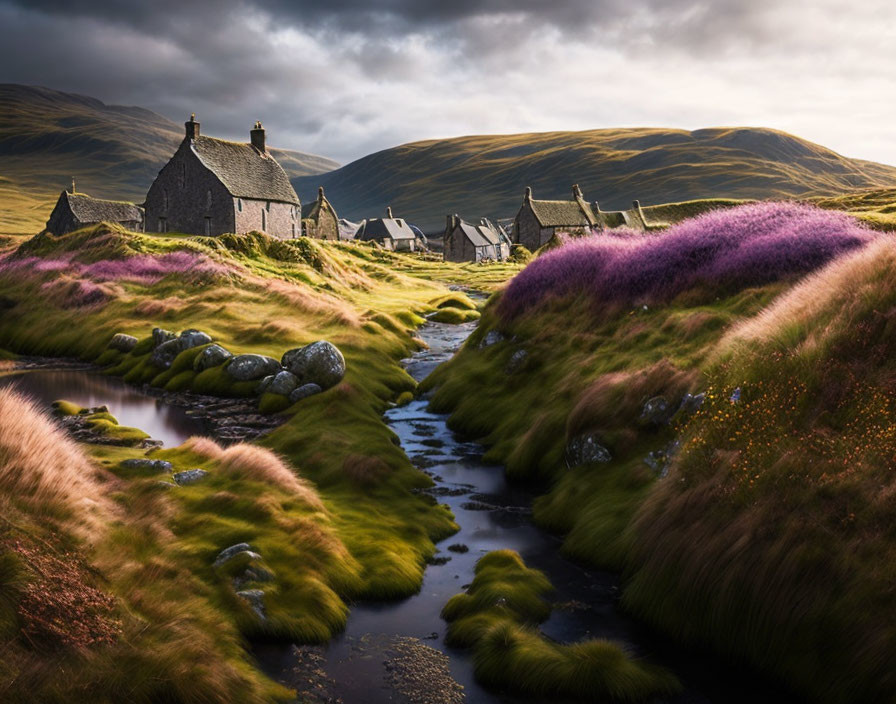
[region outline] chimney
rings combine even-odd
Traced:
[[[532,188],[528,186],[527,186],[525,190],[524,198],[524,202],[528,202],[531,201],[532,197]]]
[[[572,194],[574,199],[579,199],[583,198],[582,192],[578,184],[574,184],[572,187]]]
[[[633,209],[637,210],[641,210],[641,205],[639,200],[633,200],[632,205],[633,203]]]
[[[394,218],[393,217],[391,206],[387,206],[386,211],[386,218],[390,219]]]
[[[265,136],[265,131],[260,121],[256,121],[254,127],[250,132],[250,139],[252,146],[256,148],[259,152],[266,153]]]
[[[195,120],[195,113],[192,113],[189,121],[185,122],[185,130],[186,138],[193,140],[200,136],[200,123]]]
[[[457,214],[452,215],[450,214],[446,216],[447,223],[447,232],[451,233],[450,232],[454,230],[459,219]]]
[[[598,213],[602,212],[601,211],[600,206],[598,201],[595,201],[591,204],[593,212]]]
[[[319,186],[318,193],[318,201],[322,202],[324,199],[324,188],[323,186]]]

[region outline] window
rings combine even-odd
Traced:
[[[296,230],[295,223],[292,223],[291,226],[291,232],[292,238],[295,238],[296,234]]]
[[[266,231],[267,227],[267,223],[266,212],[263,208],[260,215],[262,215],[261,222],[261,227],[262,231]]]
[[[167,218],[159,218],[158,223],[158,229],[157,227],[158,232],[163,233],[167,232]]]
[[[211,217],[206,217],[205,220],[205,235],[210,237],[211,233]]]
[[[239,197],[237,200],[237,208],[239,212],[242,212],[242,201]]]
[[[270,213],[270,209],[271,205],[270,201],[267,201],[265,207],[266,211]]]

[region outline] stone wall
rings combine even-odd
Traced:
[[[293,239],[301,236],[301,215],[298,207],[287,203],[233,198],[233,206],[235,217],[235,232],[242,233],[254,230],[261,231],[281,239]]]
[[[195,235],[219,235],[227,232],[244,231],[235,229],[234,204],[231,195],[217,177],[205,166],[191,150],[189,141],[185,140],[170,161],[161,171],[147,194],[145,209],[145,232],[178,232]]]
[[[553,228],[542,228],[531,207],[528,203],[524,203],[514,220],[513,233],[513,241],[522,245],[530,251],[534,251],[550,240],[554,233]]]

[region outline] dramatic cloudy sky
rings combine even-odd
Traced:
[[[252,120],[263,120],[272,143],[348,161],[375,150],[416,139],[478,133],[585,129],[612,126],[672,126],[763,125],[793,132],[852,156],[896,163],[896,8],[885,0],[257,0],[0,0],[0,81],[34,84],[95,96],[109,103],[142,105],[179,121],[195,110],[206,133],[242,138]]]

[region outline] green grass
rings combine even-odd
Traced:
[[[615,643],[595,639],[569,644],[556,643],[545,638],[536,627],[550,616],[551,608],[545,597],[553,588],[544,574],[525,566],[518,553],[507,550],[489,552],[477,562],[474,579],[467,591],[453,597],[444,607],[442,615],[449,623],[446,641],[449,645],[472,648],[476,678],[488,686],[530,697],[561,697],[584,701],[647,701],[659,695],[673,694],[681,688],[674,675],[661,668],[632,658]]]

